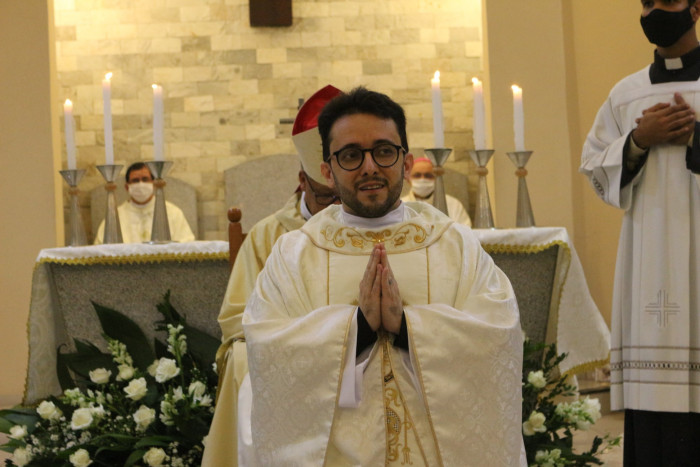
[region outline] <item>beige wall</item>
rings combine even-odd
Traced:
[[[37,254],[41,248],[56,246],[57,235],[63,236],[62,221],[57,223],[56,212],[62,201],[51,136],[53,123],[58,121],[51,118],[51,101],[52,53],[50,45],[49,25],[51,21],[49,3],[45,0],[3,0],[0,4],[0,114],[0,198],[0,300],[0,353],[2,360],[0,367],[0,406],[19,402],[23,388],[27,357],[26,321],[28,314],[32,268]]]
[[[290,138],[291,126],[278,121],[295,117],[298,101],[329,83],[346,90],[361,84],[387,93],[405,107],[409,123],[409,143],[420,156],[424,147],[433,147],[430,81],[436,69],[441,72],[447,146],[454,148],[455,158],[467,161],[467,148],[471,146],[471,77],[481,74],[481,0],[356,0],[352,2],[325,0],[293,2],[293,25],[288,28],[251,28],[248,22],[248,0],[182,0],[167,2],[148,2],[85,0],[56,0],[57,67],[61,101],[70,97],[75,107],[79,166],[88,170],[81,187],[85,192],[103,182],[94,165],[104,163],[103,113],[100,82],[107,71],[112,72],[115,160],[119,165],[152,158],[152,82],[163,85],[165,96],[165,158],[175,161],[170,175],[192,184],[198,193],[200,237],[204,239],[225,239],[226,226],[223,171],[248,159],[266,155],[295,152]],[[88,195],[81,196],[87,219]],[[467,171],[468,161],[455,168]]]

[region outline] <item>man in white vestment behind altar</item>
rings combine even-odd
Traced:
[[[136,162],[127,168],[125,188],[130,198],[117,208],[123,243],[143,243],[151,240],[153,217],[155,204],[154,187],[154,179],[147,165],[141,162]],[[194,241],[195,237],[183,213],[180,208],[166,200],[166,208],[171,239],[177,242],[187,242]],[[104,236],[105,221],[103,220],[99,226],[94,240],[94,244],[102,244]]]
[[[238,402],[238,389],[247,371],[247,364],[241,319],[247,300],[253,290],[257,276],[262,269],[278,237],[287,232],[299,229],[312,216],[330,205],[340,202],[334,190],[328,186],[319,168],[323,160],[320,136],[317,127],[318,115],[326,103],[342,91],[328,84],[310,97],[298,111],[292,131],[292,137],[303,168],[299,172],[299,188],[280,210],[256,223],[246,235],[234,263],[218,320],[222,330],[222,343],[217,354],[217,363],[219,382],[215,416],[211,426],[204,458],[204,465],[223,465],[216,459],[231,459],[234,463],[237,456],[236,429],[237,422],[236,409]]]
[[[435,181],[436,177],[432,162],[426,157],[415,158],[409,180],[411,188],[409,194],[401,198],[404,201],[420,201],[433,204],[434,200]],[[456,198],[447,194],[445,196],[448,216],[459,223],[471,226],[471,220],[462,203]]]
[[[695,115],[700,107],[700,54],[695,26],[700,14],[700,5],[694,0],[642,1],[641,26],[648,39],[657,46],[652,64],[620,81],[613,89],[598,114],[584,146],[580,171],[588,177],[597,193],[605,202],[624,211],[617,258],[613,303],[611,365],[611,409],[625,409],[624,466],[700,466],[700,227],[700,126]]]
[[[468,227],[458,224],[426,203],[401,203],[400,196],[404,177],[410,174],[414,158],[408,150],[404,109],[384,95],[361,88],[334,98],[323,110],[318,121],[325,161],[321,168],[329,186],[336,189],[343,203],[320,211],[298,230],[282,235],[275,244],[246,307],[243,322],[250,370],[239,391],[238,457],[243,466],[322,465],[504,466],[525,465],[521,433],[521,389],[522,341],[517,304],[507,276],[495,266]],[[210,458],[206,465],[233,465],[236,459]],[[207,451],[215,440],[207,439]]]

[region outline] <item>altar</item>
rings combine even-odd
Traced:
[[[170,289],[172,305],[194,326],[218,338],[220,334],[217,318],[229,277],[228,241],[201,241],[160,245],[140,244],[113,244],[94,246],[45,249],[39,253],[34,270],[28,327],[29,358],[23,403],[28,404],[61,391],[55,371],[57,350],[62,345],[66,350],[73,348],[73,338],[87,340],[105,349],[100,325],[91,301],[124,313],[137,323],[150,339],[154,336],[153,322],[160,318],[155,306]],[[520,308],[522,325],[529,337],[536,341],[557,342],[558,351],[570,354],[560,365],[561,372],[579,373],[606,363],[609,351],[609,331],[589,293],[581,265],[565,228],[531,228],[498,230],[474,229],[482,245],[512,282]]]
[[[106,351],[101,327],[92,302],[120,311],[136,322],[150,340],[154,337],[153,323],[162,318],[155,308],[167,291],[171,292],[170,300],[176,310],[186,317],[188,323],[218,338],[220,334],[217,318],[229,277],[228,241],[199,241],[158,245],[144,244],[115,244],[45,249],[38,254],[33,274],[28,328],[29,356],[23,403],[31,403],[52,394],[61,393],[56,373],[57,348],[73,349],[73,339],[77,338],[91,342]]]

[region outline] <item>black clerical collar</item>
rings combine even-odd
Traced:
[[[700,79],[700,46],[678,58],[666,59],[660,56],[656,50],[654,52],[654,61],[650,68],[649,74],[652,84],[680,81],[695,81]]]

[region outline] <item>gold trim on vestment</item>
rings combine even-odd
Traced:
[[[320,231],[322,238],[331,243],[338,248],[344,248],[347,244],[361,250],[379,243],[389,243],[394,247],[405,246],[410,240],[418,245],[422,244],[434,230],[434,226],[430,225],[429,231],[422,226],[416,223],[409,222],[400,224],[398,228],[395,230],[389,228],[378,231],[361,231],[355,228],[341,225],[336,226],[332,225],[327,225]]]
[[[381,346],[382,384],[384,403],[386,445],[385,460],[385,465],[390,465],[394,462],[400,461],[400,465],[412,465],[411,454],[412,450],[409,444],[409,438],[415,441],[423,461],[423,465],[429,465],[412,417],[401,390],[400,386],[393,369],[394,368],[391,356],[390,343],[386,335],[381,335]],[[403,408],[403,419],[396,411]],[[400,441],[403,432],[403,448]]]
[[[412,326],[406,315],[404,313],[404,319],[406,324],[409,343],[409,352],[411,352],[413,362],[416,372],[417,379],[419,383],[427,419],[429,423],[430,430],[433,440],[436,454],[439,466],[444,466],[439,443],[436,435],[430,410],[427,399],[427,393],[425,389],[420,362],[417,353],[412,350],[416,348],[413,339]]]

